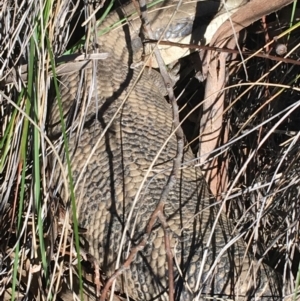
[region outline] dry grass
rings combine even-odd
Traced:
[[[7,300],[26,296],[30,299],[49,296],[57,290],[56,284],[60,277],[58,271],[61,266],[58,260],[54,265],[55,253],[60,253],[56,242],[59,220],[57,213],[58,207],[50,193],[47,169],[47,156],[52,146],[46,135],[46,119],[50,78],[49,72],[52,55],[58,56],[65,51],[71,29],[70,22],[76,12],[76,7],[71,1],[63,1],[57,2],[50,1],[4,1],[1,7],[1,56],[1,90],[0,94],[1,108],[1,211],[0,224],[3,230],[1,236],[1,277],[0,294]],[[22,76],[24,72],[28,73],[26,77]]]
[[[56,57],[65,52],[74,24],[85,11],[80,9],[78,1],[17,1],[7,0],[2,3],[0,14],[1,57],[0,72],[1,79],[0,102],[1,142],[0,183],[1,187],[0,218],[0,293],[6,300],[26,296],[30,299],[45,299],[55,296],[61,285],[61,278],[68,268],[76,265],[76,253],[71,239],[72,231],[69,227],[69,218],[53,196],[47,158],[53,147],[46,134],[46,127],[50,80],[51,52]],[[299,67],[289,64],[280,64],[260,58],[253,58],[246,63],[248,82],[245,86],[246,76],[243,70],[231,75],[229,85],[233,85],[227,96],[227,111],[224,121],[228,124],[229,142],[220,149],[226,149],[229,166],[228,181],[228,190],[224,192],[228,201],[228,215],[236,221],[237,229],[247,232],[245,236],[251,250],[258,257],[269,254],[270,264],[283,274],[286,289],[293,291],[298,270],[299,254],[299,181],[300,167],[299,134],[300,130],[299,109]],[[296,46],[289,56],[299,59],[299,30],[294,30],[286,42],[289,50]],[[258,49],[266,44],[265,35],[254,33],[247,36],[247,48]],[[27,82],[22,75],[24,69],[23,65],[27,66]],[[97,7],[92,5],[84,8],[89,9]]]
[[[258,258],[262,258],[283,275],[284,287],[285,292],[294,291],[299,284],[298,280],[300,252],[299,247],[299,195],[300,165],[299,161],[300,153],[300,136],[299,67],[295,65],[254,57],[245,61],[245,70],[242,66],[237,70],[235,65],[241,61],[232,63],[235,67],[229,77],[223,122],[224,126],[218,150],[212,154],[223,167],[225,161],[228,166],[223,175],[228,184],[219,198],[226,202],[228,216],[233,219],[239,232],[243,233],[250,251]],[[287,57],[299,61],[299,29],[295,29],[271,46],[264,48],[268,42],[260,20],[248,29],[246,40],[242,44],[247,51],[268,51],[272,55],[276,55],[276,45],[286,44],[288,50]],[[265,26],[271,39],[288,28],[289,19],[283,19],[291,16],[291,5],[289,10],[285,10],[285,17],[279,13],[268,17]],[[189,88],[184,99],[189,99],[192,107],[198,105],[204,89],[189,81]],[[190,133],[194,131],[195,123],[188,121],[185,126]],[[195,133],[189,140],[197,139]],[[193,144],[195,153],[198,145]],[[195,98],[190,96],[196,93]]]
[[[299,177],[300,173],[299,156],[299,124],[299,74],[296,66],[278,63],[257,58],[253,58],[247,62],[247,71],[251,85],[233,89],[230,102],[234,102],[243,92],[247,91],[234,105],[228,104],[230,108],[227,115],[231,139],[236,141],[231,145],[229,153],[230,167],[230,194],[238,193],[239,195],[230,201],[229,211],[242,228],[247,231],[246,238],[250,247],[254,253],[260,255],[269,254],[270,263],[283,273],[286,287],[295,288],[295,277],[298,270],[299,252],[298,240],[299,236]],[[299,52],[299,30],[292,32],[287,44],[290,57],[297,59]],[[249,35],[247,47],[257,49],[264,45],[264,35]],[[237,83],[246,80],[241,72],[233,81]]]

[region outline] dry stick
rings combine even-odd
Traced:
[[[174,42],[166,41],[160,41],[159,44],[162,45],[166,45],[176,47],[193,49],[202,50],[212,50],[218,52],[225,52],[235,54],[240,54],[240,51],[233,49],[224,48],[220,47],[191,44],[187,44]],[[246,56],[251,56],[264,58],[272,60],[291,64],[300,65],[300,61],[271,55],[263,53],[258,53],[247,51],[242,51],[242,54]],[[157,43],[158,41],[154,39],[148,39],[150,40],[145,40],[144,44],[145,43]],[[275,37],[272,42],[274,42],[278,39]]]
[[[148,238],[148,236],[145,236],[142,240],[136,247],[132,248],[128,257],[124,263],[108,280],[103,288],[101,296],[100,301],[104,301],[106,300],[106,296],[109,291],[109,290],[113,283],[117,278],[119,276],[127,269],[128,269],[130,265],[133,261],[134,260],[137,253],[139,251],[143,250],[147,242]]]
[[[91,263],[94,273],[94,279],[93,284],[95,285],[96,289],[96,297],[98,298],[100,295],[101,285],[102,287],[100,272],[100,267],[98,262],[96,258],[90,254],[88,253],[81,253],[82,258],[87,261]]]
[[[207,161],[207,159],[220,141],[220,133],[223,127],[223,116],[225,92],[223,88],[226,84],[227,80],[226,71],[226,60],[228,56],[228,53],[222,53],[217,56],[215,51],[210,54],[209,65],[209,71],[207,75],[207,80],[204,97],[205,101],[203,105],[203,112],[200,123],[200,144],[198,153],[199,161],[204,167],[206,180],[215,198],[222,190],[222,188],[226,187],[226,178],[220,171],[226,162],[221,163],[220,167],[217,157],[211,161]],[[233,38],[226,42],[229,47],[235,47],[237,41]],[[213,91],[221,91],[218,93],[214,94]]]

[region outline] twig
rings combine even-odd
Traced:
[[[212,50],[218,52],[225,52],[235,54],[240,54],[240,51],[239,51],[235,49],[222,48],[222,47],[209,46],[193,44],[186,44],[174,42],[166,41],[160,41],[159,44],[162,45],[166,45],[176,47],[193,49],[206,50]],[[272,60],[291,64],[300,65],[300,61],[271,55],[265,53],[257,52],[246,51],[242,51],[243,56],[259,57]],[[153,39],[149,39],[144,42],[145,43],[157,43],[158,41]],[[272,42],[274,42],[278,39],[274,38]],[[264,47],[266,47],[271,44],[269,43]]]
[[[203,106],[203,111],[200,122],[200,142],[198,154],[200,164],[204,166],[205,176],[206,180],[211,191],[215,197],[222,192],[222,189],[226,187],[226,172],[221,172],[226,170],[226,160],[223,159],[221,164],[219,157],[208,162],[207,160],[211,153],[219,144],[227,142],[227,138],[224,132],[223,136],[224,142],[220,136],[223,126],[223,117],[225,93],[223,89],[227,83],[226,68],[226,62],[229,54],[227,53],[216,54],[214,51],[208,53],[207,60],[208,61],[207,68],[208,68],[204,99]],[[237,42],[234,37],[226,42],[227,46],[234,48]],[[218,93],[213,93],[216,91],[221,91]]]
[[[106,296],[109,290],[113,283],[117,278],[119,276],[126,270],[128,269],[135,258],[136,254],[144,248],[147,242],[148,238],[148,236],[145,236],[142,240],[137,246],[132,249],[128,257],[124,263],[108,280],[105,285],[101,295],[100,301],[104,301],[106,300]]]

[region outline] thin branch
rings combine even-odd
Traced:
[[[166,41],[160,41],[159,44],[162,45],[166,45],[168,46],[184,48],[202,50],[210,50],[218,52],[225,52],[235,54],[240,54],[240,51],[235,49],[222,48],[213,46],[209,46],[193,44],[187,44],[174,42]],[[253,57],[259,57],[275,61],[292,64],[299,65],[300,65],[300,61],[298,60],[275,56],[260,52],[243,51],[241,52],[244,56]],[[152,43],[157,44],[158,42],[157,40],[153,39],[148,39],[150,40],[145,40],[144,43]],[[269,46],[270,44],[269,42],[265,47]],[[273,39],[273,42],[275,42],[275,39]],[[299,25],[300,27],[300,22]]]

